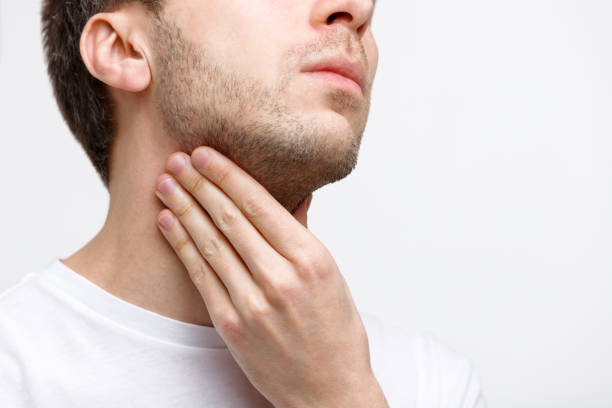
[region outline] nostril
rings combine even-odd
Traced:
[[[353,18],[351,14],[346,12],[337,12],[330,15],[327,20],[327,24],[329,25],[333,23],[337,20],[345,20],[349,22],[350,22],[354,19]]]

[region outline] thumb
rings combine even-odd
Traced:
[[[294,218],[296,218],[304,227],[308,228],[307,223],[307,213],[309,209],[313,197],[311,193],[298,207],[293,213]]]

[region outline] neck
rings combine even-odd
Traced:
[[[207,326],[213,326],[202,297],[193,284],[185,268],[156,225],[156,217],[164,207],[154,193],[156,178],[165,171],[165,164],[168,156],[179,149],[168,141],[151,120],[132,120],[127,127],[118,131],[113,149],[111,165],[113,172],[109,188],[110,204],[105,224],[93,239],[73,255],[63,260],[64,264],[105,290],[126,301],[169,318],[189,323]]]

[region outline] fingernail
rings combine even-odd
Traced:
[[[175,181],[171,178],[165,178],[158,186],[158,190],[164,195],[168,195],[170,194],[176,189],[177,185]]]
[[[173,174],[178,175],[182,170],[185,166],[186,162],[184,156],[179,154],[177,154],[171,159],[167,166],[168,170],[172,172]]]
[[[163,213],[159,216],[158,220],[159,224],[166,230],[169,230],[172,226],[173,225],[175,220],[173,216],[167,213]]]
[[[207,149],[199,149],[195,151],[194,152],[192,156],[192,163],[198,168],[203,168],[208,160],[209,160],[210,155]]]

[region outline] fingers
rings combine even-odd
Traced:
[[[235,309],[225,285],[221,282],[215,272],[201,256],[191,238],[180,223],[176,219],[170,210],[165,209],[158,215],[158,225],[162,233],[186,268],[194,284],[200,293],[205,302],[207,308],[212,319],[221,314],[235,313]]]
[[[180,152],[170,156],[167,167],[186,190],[206,211],[217,228],[219,233],[225,236],[252,274],[255,281],[261,284],[267,281],[266,277],[275,271],[283,259],[243,214],[233,201],[213,183],[205,177],[192,166],[189,156],[184,153]],[[188,225],[187,230],[191,231]],[[211,265],[216,269],[215,265]]]
[[[312,239],[310,232],[283,207],[266,189],[243,170],[230,160],[210,147],[199,147],[193,151],[191,158],[195,168],[203,175],[219,187],[237,206],[270,244],[273,248],[286,258],[293,261],[293,255],[301,248],[307,247],[308,242]]]
[[[205,266],[212,267],[225,286],[235,306],[241,308],[249,294],[257,291],[258,289],[249,271],[226,238],[215,226],[210,218],[195,200],[171,176],[164,174],[158,180],[158,187],[156,193],[164,203],[178,218],[179,222],[175,222],[172,227],[176,229],[176,241],[169,241],[172,245],[192,257],[188,260],[195,273],[197,279],[201,270],[207,270]],[[199,253],[199,260],[195,257],[194,253]]]
[[[300,222],[304,227],[308,228],[307,221],[307,213],[310,207],[311,202],[313,197],[311,193],[298,207],[293,213],[294,218]]]

